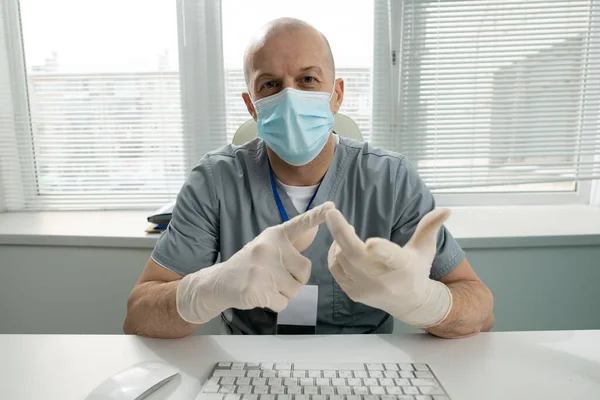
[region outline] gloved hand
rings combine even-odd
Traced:
[[[268,308],[278,313],[286,308],[289,300],[298,294],[311,275],[311,261],[299,253],[310,246],[316,235],[320,224],[324,222],[326,212],[335,208],[333,202],[327,202],[282,224],[268,228],[226,261],[185,276],[178,285],[176,296],[177,311],[184,321],[198,324],[207,322],[228,308],[251,309],[258,307]]]
[[[439,209],[431,212],[422,218],[409,242],[403,247],[383,238],[371,238],[364,242],[356,235],[354,229],[338,210],[327,211],[326,220],[334,239],[328,255],[328,264],[331,273],[344,292],[353,300],[384,311],[401,320],[416,327],[427,328],[437,325],[445,319],[452,306],[452,296],[448,287],[442,283],[429,278],[431,265],[436,253],[436,234],[450,213],[448,209]]]

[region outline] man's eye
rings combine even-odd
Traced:
[[[311,84],[316,82],[315,78],[310,76],[307,76],[303,78],[303,83],[307,84]]]
[[[263,84],[263,88],[267,89],[271,89],[275,87],[276,86],[276,82],[272,81],[270,81]]]

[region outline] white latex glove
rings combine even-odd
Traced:
[[[335,279],[345,293],[353,300],[384,311],[401,320],[416,327],[427,328],[437,325],[445,319],[452,306],[452,295],[447,286],[442,283],[429,278],[431,266],[436,253],[436,239],[439,229],[451,212],[447,209],[439,209],[431,212],[422,218],[409,242],[403,247],[383,238],[371,238],[364,242],[356,235],[354,229],[337,209],[327,212],[326,221],[334,241],[329,251],[328,258],[329,269]]]
[[[333,202],[327,202],[296,217],[282,224],[268,228],[226,261],[185,276],[178,284],[176,298],[177,311],[184,321],[198,324],[207,322],[228,308],[251,309],[258,307],[267,308],[279,312],[286,308],[289,300],[298,294],[311,275],[311,261],[299,253],[310,246],[316,235],[320,224],[324,222],[326,212],[335,208]]]

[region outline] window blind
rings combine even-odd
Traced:
[[[446,0],[434,1],[406,0],[387,2],[387,14],[392,21],[397,17],[399,23],[390,25],[391,66],[389,72],[393,83],[397,72],[397,105],[388,130],[375,131],[377,143],[407,155],[431,188],[438,191],[573,191],[577,181],[598,177],[600,164],[599,114],[600,110],[600,20],[597,0],[550,1],[546,0],[460,1]]]
[[[13,83],[11,92],[4,91],[4,101],[25,105],[25,114],[12,113],[22,120],[3,134],[4,140],[17,140],[6,147],[17,151],[20,173],[13,173],[12,182],[4,182],[4,193],[22,194],[22,204],[14,204],[9,208],[42,209],[83,209],[153,207],[174,198],[185,177],[183,127],[181,109],[176,6],[169,1],[147,3],[139,0],[120,2],[114,0],[82,2],[74,0],[55,0],[51,2],[21,0],[16,14],[11,17],[16,29],[4,30],[3,44],[12,50],[3,60],[12,67],[6,75]],[[140,8],[144,8],[144,18],[139,18]],[[6,19],[9,10],[5,8],[3,14]],[[19,75],[27,79],[20,82]],[[131,28],[134,20],[137,28]]]

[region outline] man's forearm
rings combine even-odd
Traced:
[[[489,331],[494,323],[493,308],[493,297],[490,291],[482,282],[474,281],[460,281],[447,284],[452,294],[453,300],[452,308],[445,320],[441,323],[426,330],[433,335],[445,338],[456,338],[467,337],[483,331]]]
[[[178,315],[176,304],[176,292],[179,281],[174,281],[170,282],[145,282],[136,286],[129,297],[127,314],[123,329],[126,334],[135,334],[143,336],[159,338],[179,338],[187,336],[193,333],[199,326],[185,321]]]

